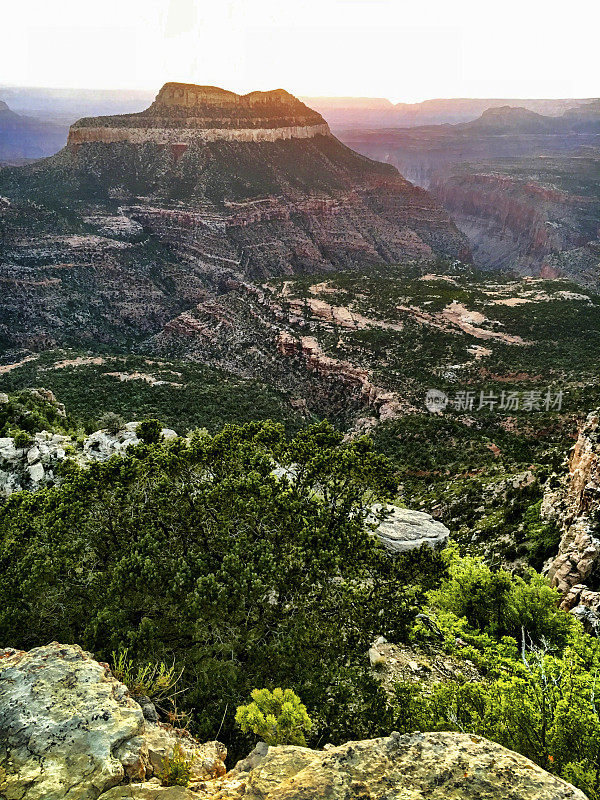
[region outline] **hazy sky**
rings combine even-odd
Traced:
[[[0,0],[3,39],[0,51],[0,84],[67,87],[157,89],[168,80],[215,85],[241,92],[282,87],[298,95],[342,95],[387,97],[393,100],[413,101],[434,97],[583,97],[600,95],[599,38],[600,0],[571,0],[567,3],[548,0],[309,0],[16,0]]]

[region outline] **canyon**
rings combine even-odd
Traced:
[[[68,133],[68,159],[60,153],[42,181],[67,179],[71,193],[84,192],[90,200],[158,198],[147,210],[170,240],[194,238],[196,253],[213,255],[212,260],[244,266],[245,275],[255,279],[283,271],[377,263],[445,254],[468,258],[470,249],[477,264],[486,269],[513,270],[526,275],[566,276],[592,288],[598,285],[598,151],[600,135],[599,99],[516,100],[506,99],[454,99],[395,104],[380,98],[305,98],[308,105],[281,90],[240,95],[219,88],[167,83],[145,111],[133,111],[148,101],[149,93],[57,93],[6,88],[1,94],[18,108],[60,118],[63,134],[50,137],[41,150],[30,152],[28,138],[21,136],[22,149],[12,157],[50,154],[67,138],[66,118],[73,123]],[[431,193],[423,196],[383,167],[349,162],[331,131],[346,145],[373,160],[397,167],[401,175]],[[199,237],[198,230],[225,226],[233,247],[215,252],[215,237]],[[73,121],[77,109],[109,111],[109,116],[89,116]],[[176,228],[187,211],[193,215],[194,232]],[[452,244],[448,217],[457,225],[465,238]],[[91,153],[101,144],[111,145],[109,157]],[[375,210],[374,194],[388,199]],[[445,220],[439,217],[440,206],[449,214]],[[233,172],[222,165],[237,162]],[[272,245],[263,249],[263,238]]]
[[[342,135],[345,142],[364,154],[395,165],[408,178],[425,187],[439,200],[469,239],[476,264],[485,269],[514,270],[522,274],[554,276],[564,275],[590,287],[600,287],[599,252],[600,205],[598,201],[600,186],[600,105],[597,101],[567,109],[559,116],[545,116],[526,108],[501,107],[488,109],[476,120],[457,124],[384,130],[345,130]]]
[[[64,141],[64,130],[60,125],[15,113],[6,102],[0,100],[0,162],[18,162],[22,160],[40,158],[52,155],[61,147]]]
[[[407,182],[393,167],[372,161],[351,151],[332,136],[322,117],[283,90],[241,96],[212,87],[167,84],[147,111],[117,117],[84,119],[72,126],[68,144],[59,154],[30,166],[0,170],[0,222],[2,229],[0,340],[13,346],[40,348],[82,340],[110,342],[160,333],[163,326],[200,302],[208,292],[220,292],[229,279],[257,281],[277,275],[393,264],[405,260],[469,257],[468,244],[448,216],[427,192]]]

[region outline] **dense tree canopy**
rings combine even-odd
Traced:
[[[316,716],[322,736],[355,736],[367,730],[376,715],[370,705],[384,702],[379,688],[366,671],[365,651],[376,634],[404,639],[423,590],[436,582],[411,587],[415,557],[391,560],[364,523],[372,503],[393,493],[396,484],[388,461],[375,453],[366,438],[343,445],[341,435],[324,422],[307,429],[288,442],[281,426],[270,423],[226,427],[214,438],[201,433],[169,443],[141,444],[122,457],[81,470],[73,467],[61,487],[13,496],[0,512],[0,633],[2,640],[25,648],[53,639],[79,643],[105,658],[125,647],[134,658],[173,661],[184,668],[185,705],[195,709],[194,723],[200,735],[213,736],[224,714],[231,728],[235,708],[258,686],[286,686],[296,689]],[[445,568],[432,552],[423,555],[433,576]]]

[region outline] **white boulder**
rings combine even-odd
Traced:
[[[427,513],[403,508],[393,505],[382,507],[381,503],[373,506],[376,513],[384,508],[386,512],[386,518],[373,530],[387,549],[395,553],[399,553],[417,548],[424,544],[431,547],[444,546],[447,542],[450,533],[448,528]]]

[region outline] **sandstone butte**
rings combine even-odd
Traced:
[[[332,800],[568,800],[587,800],[583,793],[523,757],[478,736],[446,732],[399,734],[315,750],[292,746],[269,747],[263,743],[227,773],[225,767],[226,748],[218,742],[198,743],[189,734],[158,722],[152,704],[142,699],[143,707],[131,697],[126,687],[114,678],[107,664],[100,663],[78,646],[54,643],[25,652],[11,649],[0,650],[0,799],[5,800],[209,800],[305,800],[321,798]],[[178,744],[192,763],[190,787],[163,787],[159,777],[163,760]]]
[[[427,260],[437,257],[470,257],[468,243],[449,217],[426,191],[412,185],[393,167],[356,154],[332,135],[323,117],[283,89],[241,95],[214,87],[167,82],[148,109],[135,114],[81,119],[71,127],[66,148],[41,169],[55,170],[67,196],[88,196],[92,186],[96,203],[103,196],[107,205],[116,199],[135,203],[127,214],[151,232],[193,257],[254,277],[298,271],[400,263],[405,258]]]
[[[331,135],[328,126],[322,116],[282,89],[240,95],[215,87],[173,83],[168,83],[163,86],[152,105],[144,112],[117,116],[81,119],[72,126],[69,133],[68,144],[72,146],[82,143],[99,142],[107,143],[124,141],[139,144],[146,142],[186,146],[196,141],[231,141],[250,142],[297,138],[309,138],[319,135]]]

